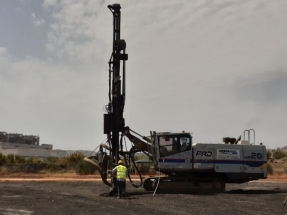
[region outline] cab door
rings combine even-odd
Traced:
[[[189,134],[185,133],[181,134],[182,133],[173,133],[175,134],[170,134],[162,135],[158,136],[159,150],[159,162],[161,166],[161,168],[176,169],[183,168],[183,169],[187,169],[191,168],[191,160],[192,156],[191,151],[191,143],[192,145],[191,137]]]

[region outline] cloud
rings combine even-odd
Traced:
[[[47,8],[50,7],[56,7],[58,3],[58,1],[56,0],[44,0],[43,5],[43,7]]]
[[[287,2],[270,0],[266,1],[246,0],[233,2],[229,1],[192,1],[182,0],[178,1],[168,0],[155,2],[150,0],[139,2],[122,0],[122,38],[126,40],[129,57],[127,64],[127,98],[124,116],[128,125],[138,132],[147,135],[150,130],[165,131],[190,131],[195,133],[194,142],[221,142],[222,136],[238,136],[240,132],[247,128],[253,128],[257,131],[258,139],[277,145],[284,144],[284,132],[278,122],[285,127],[283,105],[286,101],[284,95],[287,64],[285,58],[287,50],[286,40],[287,32],[285,26]],[[91,149],[106,137],[102,134],[102,108],[108,101],[108,75],[106,70],[112,49],[112,15],[106,6],[113,1],[46,0],[42,5],[51,20],[41,18],[35,13],[28,13],[34,25],[47,27],[47,38],[43,38],[47,54],[47,59],[40,59],[27,56],[19,59],[9,53],[9,47],[0,48],[1,84],[0,100],[6,102],[0,107],[1,119],[0,126],[8,131],[39,134],[43,142],[52,143],[58,148],[74,148]],[[270,127],[275,128],[269,135]]]
[[[45,22],[43,19],[38,19],[36,15],[34,14],[36,13],[33,13],[31,14],[32,22],[35,26],[40,26],[46,23]]]
[[[48,62],[32,58],[28,58],[24,60],[14,60],[10,57],[6,55],[1,55],[0,62],[1,68],[0,78],[1,92],[0,97],[4,102],[1,106],[0,110],[2,119],[0,124],[1,128],[8,132],[16,132],[28,134],[40,135],[42,143],[48,143],[53,144],[57,148],[79,148],[93,147],[92,143],[97,139],[91,137],[98,123],[101,124],[101,117],[94,114],[94,110],[100,110],[105,103],[100,93],[104,87],[101,83],[95,84],[97,75],[89,73],[79,73],[68,66],[61,64],[51,64]],[[85,147],[81,147],[73,141],[80,142],[87,145]],[[72,145],[67,145],[68,140]],[[72,133],[76,135],[68,135]]]
[[[103,59],[103,55],[107,51],[104,49],[105,45],[105,41],[98,36],[102,30],[106,28],[97,18],[98,15],[104,7],[99,1],[86,1],[82,2],[76,1],[64,1],[59,2],[56,6],[57,10],[53,10],[52,15],[55,21],[50,27],[51,30],[48,34],[48,40],[46,46],[51,55],[56,56],[59,60],[64,60],[75,65],[79,64],[84,65],[90,64],[98,59]],[[48,6],[54,6],[49,1]]]
[[[7,52],[6,48],[2,47],[0,47],[0,57],[2,55],[6,55],[7,53]]]
[[[33,20],[33,24],[37,26],[43,25],[45,22],[43,19],[38,19],[34,21]]]
[[[287,71],[271,71],[273,72],[268,72],[260,74],[247,78],[237,79],[236,84],[234,88],[236,94],[240,100],[251,101],[258,103],[258,105],[262,105],[279,104],[283,102],[287,103],[286,95],[287,89]]]

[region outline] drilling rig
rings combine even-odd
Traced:
[[[101,144],[99,152],[96,158],[99,162],[99,166],[89,158],[85,158],[86,161],[91,163],[96,166],[102,177],[104,183],[111,187],[111,192],[116,191],[116,178],[112,177],[111,183],[107,181],[107,170],[111,170],[118,162],[120,156],[124,157],[125,161],[129,160],[130,161],[134,159],[134,154],[139,150],[134,148],[129,151],[124,151],[123,146],[123,140],[125,128],[125,120],[123,116],[125,103],[126,87],[126,77],[125,64],[128,59],[128,54],[126,54],[126,43],[124,39],[121,39],[121,8],[120,4],[115,4],[111,5],[108,5],[108,9],[113,13],[113,48],[109,63],[109,93],[108,91],[109,103],[104,108],[107,113],[104,116],[104,132],[107,136],[107,144]],[[105,153],[104,150],[108,150],[109,154]]]
[[[116,166],[119,159],[123,159],[128,167],[132,164],[136,168],[140,178],[140,184],[134,184],[130,176],[128,176],[133,186],[138,188],[141,187],[148,191],[153,191],[156,189],[161,192],[186,192],[206,190],[213,190],[219,192],[224,191],[225,187],[225,183],[242,183],[254,180],[263,179],[267,177],[267,160],[266,147],[263,145],[255,145],[255,131],[253,129],[245,130],[244,133],[244,140],[228,137],[223,138],[223,143],[194,143],[190,133],[182,132],[175,133],[167,132],[152,132],[146,137],[139,134],[125,125],[125,120],[123,116],[126,94],[126,72],[125,64],[128,59],[126,52],[126,44],[125,40],[121,39],[121,8],[120,4],[107,5],[113,15],[113,48],[109,63],[109,93],[108,91],[109,102],[105,107],[106,114],[104,114],[104,132],[107,136],[107,142],[100,145],[96,156],[86,157],[84,160],[94,165],[100,174],[103,182],[110,187],[110,194],[117,190],[117,182],[116,178],[109,174],[111,169]],[[142,152],[146,154],[153,163],[154,169],[164,174],[164,177],[150,177],[143,179],[135,164],[134,157],[136,152]],[[123,148],[125,137],[129,139],[132,144],[131,149]],[[254,143],[250,139],[250,133],[254,131]],[[246,131],[249,139],[245,139]],[[111,176],[111,180],[107,177]]]

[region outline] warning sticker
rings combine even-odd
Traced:
[[[240,159],[240,150],[236,149],[217,149],[217,159],[232,159],[237,160],[235,159]]]

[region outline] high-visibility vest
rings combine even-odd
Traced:
[[[118,165],[117,168],[117,179],[126,179],[126,174],[127,168],[126,167],[122,165]]]

